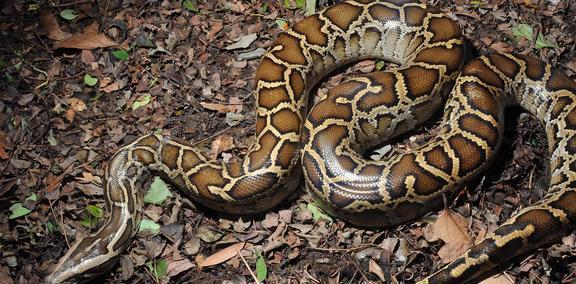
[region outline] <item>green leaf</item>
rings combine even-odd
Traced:
[[[257,260],[256,261],[256,277],[258,281],[264,281],[267,277],[267,268],[265,260],[261,253],[258,251],[256,251]]]
[[[94,228],[97,224],[99,219],[101,219],[103,215],[103,211],[100,207],[93,205],[88,205],[84,210],[83,217],[83,221],[82,219],[81,224],[85,227],[90,228]]]
[[[58,226],[49,221],[50,222],[46,223],[46,227],[47,231],[51,234],[56,230],[58,229]]]
[[[116,50],[111,53],[116,57],[116,58],[121,60],[126,61],[129,59],[129,55],[127,51],[123,50]]]
[[[235,126],[241,123],[245,118],[246,117],[242,114],[229,112],[227,114],[226,112],[225,122],[230,126]]]
[[[156,279],[160,279],[166,277],[167,273],[167,269],[168,263],[164,260],[159,260],[158,262],[150,261],[146,263],[146,265],[150,271],[154,276]]]
[[[386,62],[381,60],[376,62],[376,67],[375,65],[376,70],[380,71],[381,70],[385,67],[386,63]]]
[[[546,38],[544,36],[542,33],[539,33],[536,40],[535,47],[535,48],[539,49],[547,47],[556,48],[558,47],[557,44]]]
[[[183,5],[186,10],[194,12],[198,12],[199,11],[197,5],[196,1],[188,0],[186,0],[182,2]]]
[[[150,203],[158,205],[160,204],[169,197],[173,196],[172,195],[168,188],[167,184],[160,178],[159,177],[155,177],[155,178],[144,198],[145,203]]]
[[[22,203],[14,203],[9,209],[11,212],[11,216],[10,214],[9,219],[13,219],[21,217],[29,214],[30,212],[31,214],[31,210],[23,206]]]
[[[102,208],[99,207],[94,205],[88,205],[85,209],[85,211],[89,213],[92,216],[98,218],[102,218],[103,214],[103,212]]]
[[[262,13],[267,13],[268,11],[268,5],[267,3],[263,3],[265,4],[261,6],[260,11]]]
[[[150,103],[151,99],[151,95],[149,94],[145,94],[141,96],[134,102],[133,101],[132,110],[135,110],[141,107],[145,106]]]
[[[37,201],[37,197],[35,193],[32,193],[30,196],[25,199],[25,201],[33,201],[33,202]]]
[[[65,9],[60,12],[60,16],[65,19],[70,21],[75,19],[78,16],[77,12],[71,9]]]
[[[526,24],[520,24],[513,28],[512,27],[512,32],[514,36],[517,40],[521,39],[522,37],[526,38],[530,41],[534,40],[533,39],[533,29],[530,25]]]
[[[84,83],[89,86],[95,86],[97,84],[98,80],[97,78],[93,77],[89,74],[85,74],[84,79]]]
[[[282,30],[286,31],[288,28],[288,22],[286,20],[282,19],[276,19],[275,22],[281,30]]]
[[[306,0],[283,0],[283,6],[287,9],[300,9],[304,7],[306,3]]]
[[[310,212],[311,211],[313,219],[316,221],[317,221],[321,218],[326,220],[330,222],[331,224],[333,221],[333,220],[330,216],[325,213],[318,207],[314,204],[312,203],[308,203],[307,208]]]
[[[160,233],[160,225],[153,221],[145,219],[143,219],[140,224],[139,231],[140,232],[148,230],[149,231],[155,235]]]
[[[305,0],[305,16],[308,16],[314,13],[315,13],[316,6],[317,4],[317,0]]]

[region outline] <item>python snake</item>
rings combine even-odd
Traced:
[[[275,206],[292,192],[303,174],[308,191],[318,205],[333,215],[360,226],[388,226],[412,220],[441,205],[443,196],[455,193],[488,166],[494,159],[502,139],[504,106],[518,104],[538,118],[545,127],[549,149],[551,177],[549,191],[541,201],[522,210],[455,261],[424,279],[421,283],[461,283],[472,279],[517,255],[555,241],[573,227],[576,221],[576,83],[563,73],[540,60],[520,55],[496,53],[478,58],[464,66],[464,41],[457,24],[439,10],[416,1],[398,0],[373,1],[351,0],[337,4],[304,19],[280,35],[263,57],[256,73],[256,141],[241,161],[226,163],[211,160],[193,146],[161,135],[145,136],[122,148],[112,157],[105,172],[104,192],[110,219],[97,233],[77,241],[61,259],[47,281],[51,283],[81,281],[102,273],[111,267],[130,244],[138,229],[142,214],[142,195],[140,191],[140,176],[147,170],[164,176],[198,202],[219,211],[237,214],[262,212]],[[380,161],[367,160],[363,155],[365,151],[413,128],[430,118],[445,100],[444,113],[438,134],[426,144],[415,149]],[[314,85],[334,69],[364,58],[377,58],[396,63],[399,67],[351,79],[332,89],[308,111],[308,93]],[[453,86],[447,100],[442,90]]]

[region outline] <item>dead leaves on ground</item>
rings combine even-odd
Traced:
[[[260,11],[264,2],[244,3],[234,1],[200,1],[201,13],[188,13],[178,0],[152,4],[140,15],[133,9],[107,10],[106,18],[117,17],[127,22],[128,37],[124,43],[116,42],[98,29],[95,18],[85,17],[83,21],[66,22],[57,17],[57,9],[41,11],[38,25],[11,30],[15,23],[0,23],[0,30],[8,34],[24,31],[25,46],[9,48],[20,51],[18,56],[8,53],[5,73],[21,81],[22,85],[8,86],[0,96],[0,120],[10,127],[0,130],[0,160],[3,173],[0,195],[10,192],[10,203],[21,202],[37,187],[44,193],[30,217],[0,225],[0,234],[10,239],[3,248],[7,261],[0,264],[0,279],[8,281],[11,276],[26,280],[37,276],[31,273],[44,264],[31,261],[48,257],[34,255],[38,247],[64,245],[59,233],[48,233],[44,225],[64,217],[63,230],[71,234],[81,228],[78,221],[86,204],[102,204],[101,179],[106,160],[117,148],[144,133],[160,132],[194,141],[204,140],[212,143],[207,151],[211,158],[227,160],[246,151],[254,117],[251,81],[259,58],[279,31],[301,18],[301,12],[284,10],[281,2],[270,2],[266,12]],[[480,238],[493,230],[509,213],[529,200],[519,167],[533,167],[536,159],[517,160],[511,163],[511,178],[504,178],[482,188],[489,195],[512,195],[500,206],[470,197],[479,210],[463,216],[452,211],[443,212],[428,230],[419,222],[380,231],[355,228],[335,219],[331,223],[320,217],[304,196],[280,209],[250,220],[208,218],[188,204],[184,206],[177,201],[167,206],[148,205],[145,216],[160,225],[160,235],[140,234],[131,254],[121,259],[121,273],[112,274],[111,280],[149,281],[142,268],[150,259],[166,259],[168,278],[187,279],[201,275],[211,280],[217,275],[223,279],[251,279],[238,254],[219,252],[243,243],[240,252],[253,267],[256,262],[255,250],[262,253],[273,277],[326,281],[360,282],[362,272],[372,281],[410,281],[437,266],[437,262],[446,262],[470,245],[476,234]],[[488,50],[525,52],[535,52],[568,68],[569,75],[576,73],[576,57],[570,47],[574,45],[573,24],[563,13],[575,4],[564,1],[540,1],[550,4],[537,10],[520,10],[503,1],[484,1],[475,5],[470,1],[440,2],[464,28],[464,32],[482,53]],[[543,270],[538,254],[511,271],[522,278],[537,276],[545,281],[553,277]],[[567,239],[549,252],[548,257],[557,260],[575,251],[574,241]],[[131,51],[127,61],[116,61],[105,46],[119,46]],[[524,24],[531,24],[533,37],[515,38],[514,28]],[[352,68],[353,72],[371,72],[380,65],[372,61],[364,61]],[[215,264],[197,272],[194,258],[201,255]],[[535,48],[539,35],[557,44],[558,48]],[[82,77],[86,71],[98,79],[98,84],[89,88],[83,84]],[[49,82],[41,96],[34,94],[28,87],[45,81]],[[27,241],[31,235],[49,239],[44,243]],[[60,50],[48,55],[44,49],[82,49],[78,51]],[[510,275],[500,275],[495,281],[506,281]],[[57,214],[50,219],[52,205]],[[511,192],[519,187],[520,195]],[[35,68],[47,71],[42,75]],[[439,247],[439,259],[434,253]],[[527,143],[516,143],[526,148]]]
[[[98,24],[95,22],[84,29],[81,33],[75,34],[71,34],[62,30],[55,17],[49,10],[43,10],[40,14],[40,22],[47,33],[48,38],[54,40],[54,48],[70,48],[87,50],[85,49],[105,48],[119,45],[116,42],[110,38],[105,34],[98,31]]]
[[[438,255],[444,263],[448,263],[454,260],[465,252],[469,248],[474,244],[469,233],[469,221],[465,218],[449,209],[444,209],[439,215],[435,222],[431,224],[427,234],[426,235],[426,239],[431,242],[441,240],[446,244],[438,251]]]

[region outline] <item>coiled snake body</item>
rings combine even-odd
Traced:
[[[142,214],[142,198],[138,179],[144,171],[150,170],[166,177],[197,201],[216,210],[232,213],[256,213],[272,208],[293,191],[303,171],[308,191],[318,204],[328,212],[354,224],[365,226],[387,226],[411,220],[442,204],[442,196],[454,192],[488,166],[495,156],[503,131],[503,110],[506,105],[519,104],[538,118],[545,127],[550,155],[551,180],[548,194],[539,202],[521,211],[458,259],[421,282],[426,283],[460,283],[470,280],[512,257],[556,240],[576,224],[576,83],[560,71],[537,59],[511,54],[494,54],[476,59],[462,68],[464,53],[463,41],[458,25],[438,10],[416,1],[396,0],[379,1],[357,0],[337,4],[304,19],[287,32],[281,34],[263,58],[256,73],[256,141],[242,161],[227,164],[211,161],[190,145],[158,135],[145,136],[122,148],[113,156],[105,173],[105,195],[111,218],[96,234],[77,241],[46,280],[53,283],[86,279],[105,272],[127,248],[137,231]],[[441,90],[454,80],[456,84],[446,103],[439,133],[428,143],[414,150],[380,161],[367,160],[362,154],[366,149],[406,132],[430,117],[444,100]],[[400,67],[349,80],[333,89],[307,112],[308,91],[320,79],[336,67],[364,58],[379,58],[396,63]]]

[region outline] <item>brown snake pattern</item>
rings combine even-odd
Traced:
[[[127,248],[137,231],[142,215],[142,197],[139,180],[144,171],[152,171],[167,178],[198,202],[217,210],[232,213],[256,213],[272,208],[290,194],[298,183],[303,171],[308,191],[319,205],[331,214],[360,226],[388,226],[414,219],[442,204],[442,195],[454,193],[489,165],[494,158],[503,132],[503,112],[506,105],[519,104],[538,118],[545,127],[548,140],[552,176],[549,193],[539,202],[521,211],[455,261],[425,279],[421,283],[460,283],[470,280],[514,256],[556,240],[576,224],[576,83],[553,67],[537,59],[509,54],[494,54],[476,59],[462,68],[464,53],[463,41],[458,25],[438,10],[416,1],[398,0],[377,1],[357,0],[337,4],[304,19],[279,36],[262,60],[256,74],[256,142],[241,161],[229,163],[211,161],[189,144],[158,135],[145,136],[122,148],[111,159],[105,174],[105,193],[110,219],[97,233],[76,242],[46,280],[51,283],[83,280],[105,272]],[[441,105],[445,88],[455,80],[455,86],[447,101],[439,133],[428,144],[379,162],[362,157],[365,150],[412,129],[430,117]],[[307,112],[308,92],[314,84],[335,68],[363,58],[379,58],[396,63],[399,67],[349,80],[333,89]]]

